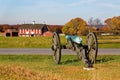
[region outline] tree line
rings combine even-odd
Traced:
[[[120,31],[120,16],[114,16],[116,17],[108,18],[103,22],[106,24],[102,24],[104,23],[98,18],[95,18],[95,19],[91,17],[88,21],[89,22],[87,22],[81,18],[79,17],[72,19],[66,23],[67,24],[61,26],[55,25],[47,25],[49,28],[51,32],[56,31],[60,33],[68,34],[73,35],[86,35],[91,31],[109,31],[113,32],[118,31],[116,32]],[[0,25],[0,32],[3,32],[8,29],[14,29],[18,30],[18,28],[22,25],[13,25],[3,24],[5,25]]]
[[[100,30],[105,31],[120,31],[120,16],[115,17],[109,18],[104,21],[105,24],[103,24],[101,20],[98,18],[95,19],[91,18],[87,21],[89,22],[87,22],[81,18],[78,17],[70,20],[70,21],[66,23],[62,29],[62,31],[64,34],[77,35],[85,35],[89,33],[89,31],[102,31]]]
[[[8,29],[14,29],[19,30],[17,29],[21,26],[19,25],[14,25],[2,24],[4,25],[0,25],[0,32],[3,32],[7,30]]]

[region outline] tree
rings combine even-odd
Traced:
[[[103,25],[100,19],[99,18],[93,19],[93,17],[91,17],[88,21],[88,25],[91,27],[97,27],[98,28],[102,25]]]
[[[113,17],[112,20],[112,26],[114,30],[120,30],[120,16],[116,17]]]
[[[76,19],[72,19],[67,23],[66,23],[62,29],[62,31],[64,34],[77,35],[82,35],[86,32],[86,28],[87,24],[86,21],[82,20],[84,19],[78,18],[74,18]]]
[[[105,23],[113,30],[120,30],[120,16],[117,17],[109,18],[105,20]]]
[[[88,21],[88,25],[91,27],[93,27],[94,23],[93,17],[91,17]]]
[[[101,30],[102,31],[111,31],[111,28],[109,26],[105,25]]]
[[[2,30],[3,32],[9,28],[9,26],[10,25],[7,24],[3,25],[3,29]]]
[[[112,20],[113,19],[109,18],[105,20],[105,22],[107,25],[108,26],[113,30],[112,25]]]
[[[101,20],[98,18],[97,17],[94,21],[94,25],[97,27],[101,26],[102,24]]]

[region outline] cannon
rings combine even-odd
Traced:
[[[61,59],[61,50],[64,49],[70,49],[76,52],[79,59],[82,60],[83,60],[83,62],[86,68],[87,67],[93,67],[93,65],[95,62],[97,57],[98,49],[98,43],[96,35],[94,32],[89,32],[87,36],[86,37],[86,44],[82,44],[82,38],[80,36],[70,35],[66,35],[65,38],[66,36],[66,41],[67,41],[66,45],[61,45],[60,37],[58,33],[56,32],[54,32],[52,38],[52,46],[51,48],[53,52],[53,58],[56,64],[59,64]]]

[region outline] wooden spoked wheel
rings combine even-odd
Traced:
[[[97,57],[98,49],[98,43],[97,38],[95,34],[95,33],[92,32],[88,34],[86,39],[86,43],[88,47],[87,51],[88,55],[88,58],[91,63],[95,63]]]
[[[61,47],[59,35],[58,33],[54,32],[52,38],[52,48],[53,54],[53,58],[56,64],[59,64],[61,59]]]

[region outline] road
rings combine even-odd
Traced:
[[[52,55],[52,50],[51,49],[41,48],[43,49],[39,48],[0,48],[0,54],[39,54],[48,55]],[[98,55],[108,55],[106,54],[113,55],[120,55],[120,49],[99,49],[98,51]],[[71,50],[67,49],[62,49],[62,54],[75,54],[75,52]]]

